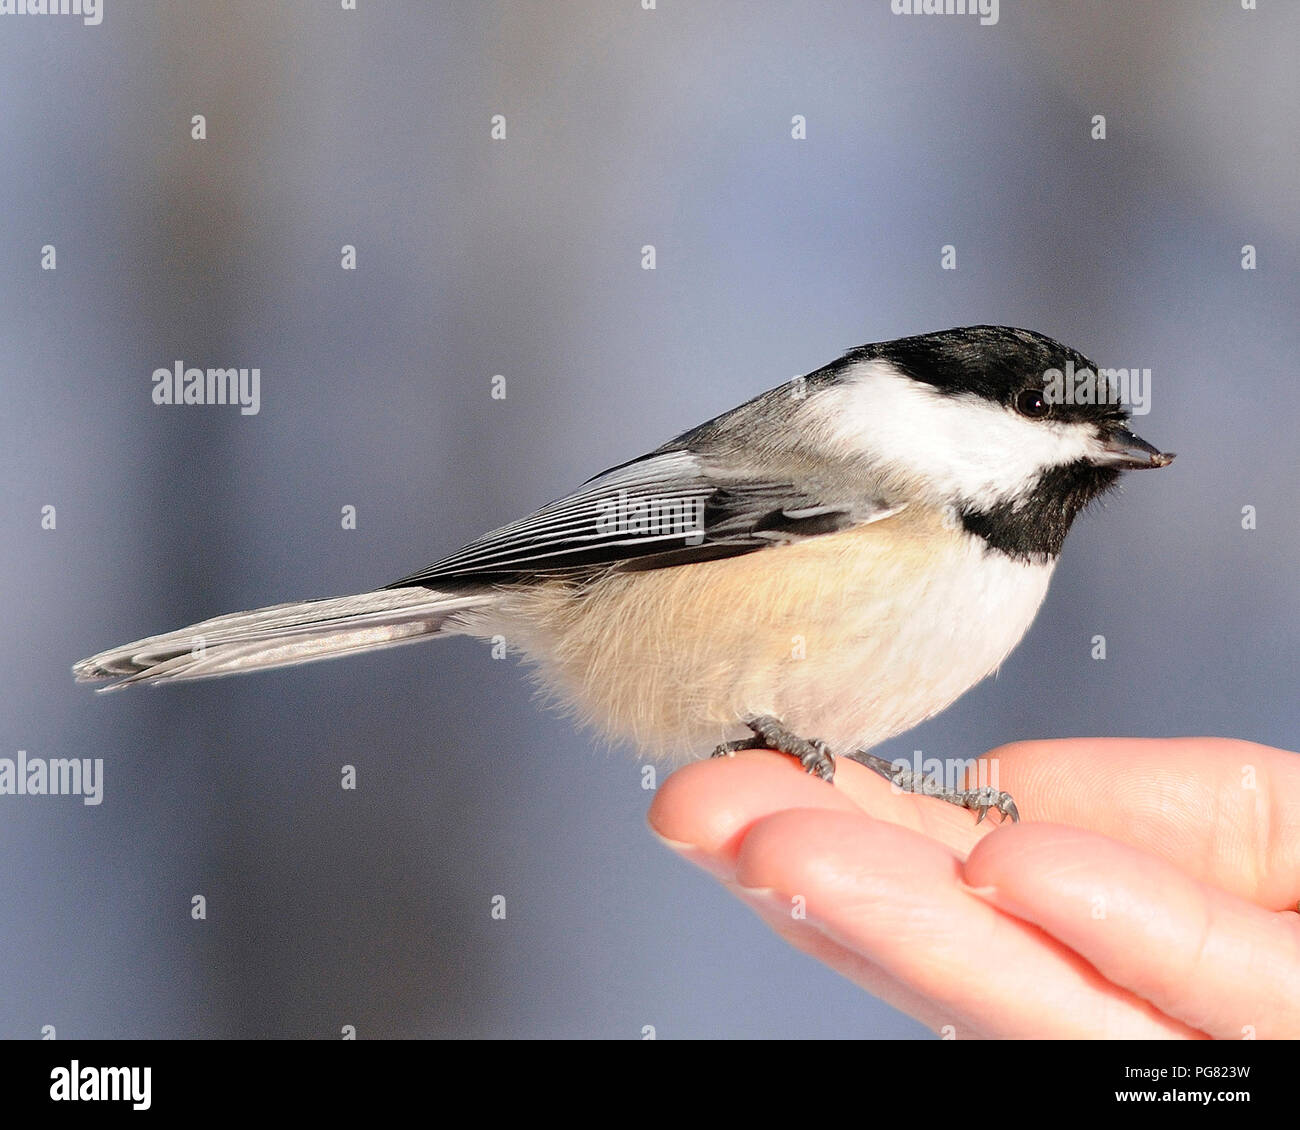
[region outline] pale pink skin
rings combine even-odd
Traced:
[[[977,827],[973,814],[936,799],[897,794],[885,779],[841,758],[833,787],[806,776],[792,758],[765,750],[688,765],[664,782],[649,811],[650,825],[672,847],[716,876],[788,941],[936,1031],[957,1038],[1300,1038],[1300,755],[1239,740],[1191,739],[1088,739],[1024,742],[998,749],[1000,786],[1015,797],[1023,823],[997,825],[995,813]],[[807,918],[792,915],[799,895]]]

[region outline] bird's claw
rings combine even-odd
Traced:
[[[1007,793],[987,787],[956,794],[953,801],[977,813],[976,825],[980,824],[991,809],[1000,815],[1002,823],[1009,818],[1014,824],[1019,822],[1018,810],[1012,797]]]
[[[811,775],[815,775],[821,779],[830,782],[834,779],[835,766],[834,759],[825,743],[816,739],[806,742],[807,749],[798,753],[801,766]]]
[[[713,757],[730,757],[740,750],[768,748],[795,757],[806,772],[828,782],[834,782],[835,758],[824,741],[801,738],[787,729],[777,719],[767,716],[757,716],[744,721],[753,732],[753,737],[721,743],[712,753]]]

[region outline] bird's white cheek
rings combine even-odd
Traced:
[[[1095,453],[1096,442],[1089,428],[1028,419],[1003,406],[972,396],[950,396],[909,378],[882,361],[861,364],[848,381],[823,393],[821,404],[827,440],[843,454],[865,457],[882,469],[896,469],[925,484],[938,497],[958,499],[977,508],[988,508],[1031,489],[1046,468],[1067,464]]]

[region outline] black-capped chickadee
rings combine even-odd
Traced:
[[[899,783],[974,809],[1018,816],[1010,796],[988,790],[954,791],[916,780],[866,751],[938,712],[997,668],[1030,627],[1074,518],[1127,469],[1163,467],[1173,459],[1128,431],[1125,408],[1104,394],[1081,403],[1052,394],[1051,373],[1097,369],[1078,353],[1038,333],[998,326],[974,326],[861,346],[821,369],[765,393],[590,481],[575,491],[378,591],[233,613],[104,652],[74,665],[78,680],[121,679],[111,687],[189,680],[306,662],[448,635],[502,637],[533,664],[543,685],[589,723],[664,757],[765,746],[794,754],[809,771],[831,780],[835,754],[852,756]]]

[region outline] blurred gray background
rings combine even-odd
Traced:
[[[923,1029],[787,947],[711,881],[665,851],[647,831],[639,761],[536,709],[523,671],[462,639],[241,679],[102,697],[72,683],[69,664],[98,649],[236,608],[377,587],[693,424],[866,341],[979,321],[1028,325],[1107,363],[1153,369],[1153,407],[1138,431],[1181,457],[1078,524],[1037,625],[996,678],[882,752],[961,756],[1028,736],[1217,734],[1296,746],[1300,245],[1299,4],[1225,1],[1001,3],[1000,19],[892,16],[887,0],[790,4],[753,0],[389,3],[104,1],[104,20],[0,15],[0,357],[5,595],[1,756],[104,758],[105,800],[0,797],[0,1036],[213,1037],[463,1036],[689,1037],[926,1036]],[[150,374],[175,363],[260,366],[262,411],[153,405]],[[341,765],[357,766],[358,791],[340,789]],[[357,246],[358,270],[340,270],[342,245]],[[192,115],[207,116],[207,141],[190,140]],[[191,920],[191,895],[207,897],[208,920]],[[939,269],[943,244],[956,246],[958,270]],[[1107,636],[1108,659],[1090,659],[1092,635]],[[57,247],[57,271],[40,269],[42,245]],[[492,115],[506,115],[507,140],[489,138]],[[641,245],[657,247],[657,270],[641,270]],[[1242,245],[1257,246],[1258,270],[1241,269]],[[1106,115],[1107,140],[1090,138],[1092,115]]]

